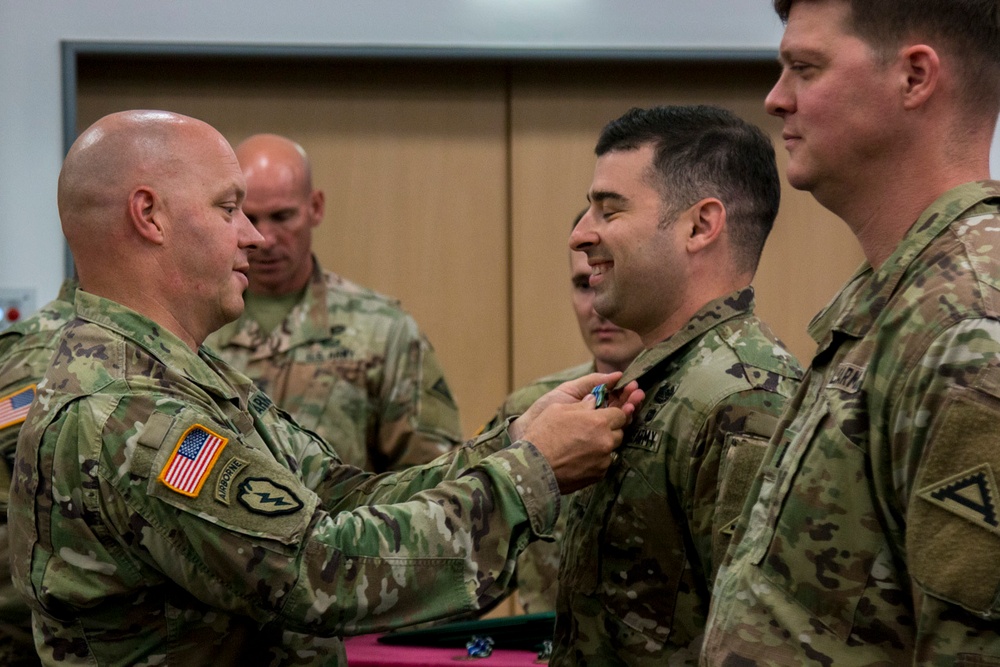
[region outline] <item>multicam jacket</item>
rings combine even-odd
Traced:
[[[325,443],[286,419],[265,394],[203,346],[196,355],[175,336],[130,309],[81,291],[77,293],[77,318],[67,326],[21,433],[12,488],[10,518],[13,575],[17,589],[30,600],[35,619],[35,640],[45,665],[345,665],[341,642],[323,637],[373,631],[472,611],[501,597],[513,574],[516,557],[531,538],[548,536],[555,522],[560,502],[555,478],[541,454],[527,441],[508,445],[499,429],[431,464],[377,477],[341,463]]]
[[[315,432],[335,447],[342,461],[370,471],[382,472],[428,462],[462,442],[458,410],[433,350],[412,319],[397,302],[329,272],[323,272],[314,257],[314,272],[302,299],[274,332],[262,332],[255,321],[246,316],[209,337],[206,344],[257,383],[276,403],[304,427]]]
[[[9,540],[7,526],[7,502],[18,435],[26,415],[24,411],[36,394],[37,385],[42,378],[52,356],[62,328],[73,316],[73,304],[76,282],[68,280],[62,284],[58,296],[29,318],[17,323],[0,333],[0,664],[9,667],[16,667],[39,664],[32,638],[30,610],[14,589],[9,571]]]
[[[555,541],[537,541],[530,544],[520,556],[517,566],[517,587],[518,601],[525,613],[555,612],[560,558],[561,539],[564,534],[570,501],[568,497],[563,499],[562,508],[554,531]],[[538,379],[512,392],[506,399],[494,418],[484,430],[497,427],[511,417],[522,414],[541,396],[565,382],[596,372],[595,363],[591,361]]]
[[[1000,486],[1000,205],[1000,182],[965,184],[943,195],[921,215],[891,256],[879,269],[863,268],[812,323],[811,333],[819,345],[804,384],[781,422],[758,479],[732,551],[717,580],[703,655],[705,665],[1000,665]]]
[[[619,385],[637,380],[646,395],[603,482],[577,493],[571,505],[562,555],[552,666],[589,666],[695,664],[709,607],[709,591],[767,442],[787,398],[793,395],[802,372],[794,358],[753,313],[754,295],[750,287],[708,303],[675,335],[640,354],[626,371]]]

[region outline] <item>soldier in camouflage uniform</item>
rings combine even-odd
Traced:
[[[261,238],[240,210],[244,180],[226,139],[205,123],[166,111],[112,113],[83,133],[68,153],[59,181],[59,211],[79,275],[75,319],[66,326],[19,438],[10,498],[11,564],[15,585],[32,607],[35,643],[44,665],[343,665],[339,634],[373,631],[476,609],[504,594],[518,554],[529,540],[549,535],[559,510],[559,495],[602,476],[640,391],[614,409],[596,410],[587,393],[594,382],[619,377],[595,375],[551,393],[516,421],[429,465],[377,477],[341,463],[327,444],[291,421],[247,378],[200,345],[209,331],[241,313],[248,252]]]
[[[539,398],[564,382],[576,379],[593,372],[607,373],[624,370],[642,349],[642,342],[636,333],[621,328],[599,315],[593,308],[593,292],[589,284],[590,271],[585,252],[569,251],[572,304],[582,338],[593,357],[592,361],[548,375],[514,391],[507,398],[485,430],[497,426],[510,417],[522,414]],[[555,541],[538,541],[529,545],[518,560],[517,573],[518,601],[525,613],[555,611],[561,542],[568,514],[569,498],[564,498],[554,534]],[[587,210],[583,210],[573,221],[574,228]]]
[[[728,559],[718,576],[703,653],[705,665],[1000,665],[1000,548],[998,423],[1000,419],[1000,183],[987,181],[989,148],[1000,105],[1000,8],[996,2],[922,0],[785,2],[775,3],[786,28],[781,47],[782,75],[766,100],[768,111],[784,120],[790,184],[808,191],[847,223],[862,245],[867,262],[810,325],[818,346],[809,371],[772,441]]]
[[[250,137],[235,148],[249,188],[243,210],[265,239],[250,257],[249,288],[245,295],[246,309],[242,317],[210,336],[207,342],[228,362],[249,376],[299,423],[334,444],[342,461],[370,471],[381,472],[427,462],[456,446],[462,438],[458,410],[431,345],[398,302],[320,268],[310,250],[312,229],[323,220],[324,192],[313,188],[310,164],[301,146],[281,136],[265,134]]]
[[[785,401],[792,395],[802,374],[793,356],[754,314],[754,293],[750,285],[779,204],[779,183],[773,148],[765,133],[723,109],[701,106],[634,109],[604,127],[595,150],[598,157],[589,194],[591,206],[570,237],[571,248],[587,253],[596,310],[615,323],[638,333],[646,347],[622,377],[637,381],[647,394],[609,472],[599,484],[577,493],[571,505],[561,560],[553,664],[582,666],[694,664],[698,658],[712,583],[767,441]]]
[[[75,280],[65,280],[56,298],[32,316],[0,332],[0,664],[10,667],[18,667],[39,664],[32,637],[30,610],[14,590],[9,571],[9,542],[6,519],[7,515],[7,503],[18,435],[30,404],[37,392],[37,386],[54,353],[61,329],[73,317],[73,302],[76,285]]]

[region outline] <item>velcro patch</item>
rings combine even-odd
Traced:
[[[284,486],[263,478],[248,478],[239,485],[237,498],[242,505],[255,514],[268,515],[283,515],[295,513],[304,507],[303,503],[291,490]]]
[[[22,423],[25,419],[31,404],[36,394],[36,385],[32,384],[0,398],[0,428],[4,428]]]
[[[981,527],[1000,536],[1000,518],[997,507],[998,491],[994,475],[988,463],[976,467],[929,486],[919,491],[918,496]]]
[[[836,389],[850,393],[855,393],[859,391],[866,372],[866,367],[861,367],[847,363],[842,363],[838,367],[827,385],[829,388]]]
[[[213,432],[201,424],[193,424],[180,439],[158,478],[167,487],[177,492],[190,497],[197,497],[220,454],[228,442],[228,439]]]
[[[660,387],[654,395],[653,402],[657,404],[664,404],[674,396],[677,389],[677,385],[666,383]]]
[[[232,483],[241,470],[249,466],[249,462],[236,457],[231,457],[221,469],[216,486],[215,495],[216,499],[226,505],[230,505],[231,497]]]
[[[438,379],[432,387],[431,390],[437,394],[440,398],[444,399],[446,403],[454,405],[455,403],[454,399],[443,377]]]
[[[634,433],[624,444],[625,447],[631,447],[643,449],[653,452],[658,451],[661,434],[659,431],[650,429],[637,429]]]
[[[257,391],[249,401],[258,413],[264,413],[272,405],[272,401],[268,395],[261,391]]]
[[[724,525],[719,529],[719,534],[726,538],[731,538],[735,534],[735,530],[738,523],[740,517],[738,516],[730,521]]]

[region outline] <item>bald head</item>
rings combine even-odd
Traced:
[[[259,134],[250,137],[236,147],[235,152],[247,182],[247,195],[243,210],[262,236],[263,241],[250,257],[250,293],[268,296],[280,296],[297,293],[305,288],[313,273],[314,266],[311,249],[312,231],[322,220],[326,208],[323,192],[313,188],[310,162],[304,149],[297,143],[285,137],[273,134]]]
[[[219,132],[203,121],[169,112],[144,110],[114,113],[99,120],[81,134],[68,153],[59,178],[58,197],[61,222],[75,260],[82,289],[133,309],[173,332],[195,349],[209,333],[242,313],[242,294],[247,285],[248,253],[261,239],[240,209],[245,195],[245,180],[231,146]]]
[[[288,190],[308,194],[312,189],[312,178],[311,167],[307,154],[301,145],[285,137],[274,134],[256,134],[239,143],[235,150],[240,165],[248,181],[265,180],[272,184],[279,183]]]
[[[110,114],[100,119],[81,134],[71,147],[63,163],[58,182],[58,209],[64,232],[78,264],[87,264],[89,250],[107,251],[107,238],[120,238],[124,228],[120,223],[126,218],[129,194],[138,186],[158,187],[184,171],[186,158],[200,141],[227,142],[212,126],[196,119],[166,111],[134,110]]]

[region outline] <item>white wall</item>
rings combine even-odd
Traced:
[[[62,139],[60,42],[81,40],[141,42],[372,47],[410,47],[529,50],[560,49],[665,50],[775,52],[782,29],[766,0],[467,0],[99,0],[0,0],[0,288],[35,287],[41,303],[55,293],[63,276],[63,244],[57,218],[55,186],[63,152]],[[993,170],[1000,175],[1000,150],[994,150]]]
[[[727,49],[774,50],[781,27],[762,0],[571,0],[159,0],[0,0],[0,288],[35,287],[41,304],[56,291],[63,276],[63,246],[57,218],[55,185],[63,153],[62,136],[60,41],[66,40],[314,46],[563,49]]]

